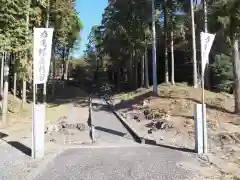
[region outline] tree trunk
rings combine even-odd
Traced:
[[[133,83],[134,85],[134,89],[137,89],[138,87],[138,66],[137,68],[138,62],[137,64],[138,61],[137,60],[138,56],[137,58],[137,54],[134,49],[133,56],[133,62],[134,66],[133,69],[134,75],[134,79]]]
[[[152,70],[153,76],[153,91],[157,94],[158,94],[158,90],[157,73],[156,56],[156,37],[155,20],[155,5],[154,0],[152,0],[152,35],[153,33],[152,40],[152,64],[153,72]]]
[[[46,28],[50,27],[49,26],[49,16],[50,4],[50,0],[47,0],[47,8],[46,21]]]
[[[144,61],[144,53],[142,54],[141,63],[141,87],[144,87],[145,82],[144,84],[145,80],[145,75],[144,71],[145,69],[144,64],[145,66]]]
[[[69,66],[70,58],[68,54],[67,60],[65,66],[65,80],[68,80],[69,68]]]
[[[208,23],[207,10],[207,5],[206,0],[203,0],[203,4],[204,14],[204,31],[207,32],[208,32]]]
[[[3,106],[2,104],[3,108],[2,112],[3,118],[3,123],[6,123],[7,121],[8,106],[8,79],[5,79],[4,82],[4,87],[3,102]]]
[[[133,87],[134,86],[132,86],[134,82],[133,73],[133,55],[130,56],[129,65],[128,73],[129,79],[128,77],[129,82],[129,86],[131,90]]]
[[[120,91],[120,67],[118,65],[117,70],[117,89],[119,93]]]
[[[144,56],[145,62],[145,67],[144,65],[145,69],[145,87],[148,88],[149,88],[149,79],[148,64],[148,59],[147,48],[145,48]]]
[[[17,74],[15,71],[14,76],[13,88],[14,100],[16,98],[17,84]]]
[[[4,69],[5,56],[5,52],[3,52],[1,64],[1,90],[3,90],[4,86],[3,88],[4,78],[3,80],[4,76],[3,78],[4,73],[3,75],[4,71],[3,73]]]
[[[44,83],[43,88],[43,103],[46,103],[47,97],[47,83],[48,82]]]
[[[53,57],[52,64],[53,73],[52,86],[52,94],[54,97],[56,85],[55,79],[56,75],[56,64],[54,56],[51,57]],[[52,54],[54,54],[53,52]]]
[[[238,40],[233,38],[233,61],[232,59],[233,66],[234,82],[234,87],[235,103],[235,112],[239,114],[240,112],[240,68],[239,53]]]
[[[165,83],[169,83],[169,77],[168,62],[168,29],[167,31],[168,26],[167,28],[168,15],[167,0],[165,0],[164,9],[164,28],[165,44]]]
[[[96,59],[97,67],[96,71],[98,72],[99,71],[99,67],[100,61],[99,63],[99,58],[97,57]]]
[[[112,67],[112,74],[111,72],[112,78],[112,84],[115,84],[115,80],[114,71]]]
[[[139,76],[137,75],[139,75],[138,71],[139,61],[139,55],[137,52],[135,60],[135,89],[137,89],[139,85]]]
[[[64,75],[64,64],[62,62],[61,67],[61,77],[65,76]]]
[[[22,84],[23,82],[22,87],[23,85],[22,89],[22,108],[24,108],[26,101],[26,81],[24,77],[22,80]]]
[[[171,15],[170,19],[171,17],[171,27],[170,38],[171,58],[171,81],[172,85],[175,85],[175,73],[174,73],[175,71],[174,64],[175,66],[174,62],[175,64],[174,59],[174,35],[173,30],[174,30],[173,26],[174,20],[174,16],[173,12],[174,14],[173,4],[173,0],[171,0],[171,12],[170,17]]]
[[[173,32],[171,29],[171,81],[172,85],[175,85],[175,75],[174,70],[175,72],[174,63],[175,63],[174,60],[174,41],[173,36]]]
[[[29,37],[28,39],[29,33],[29,22],[30,10],[31,0],[28,0],[28,4],[26,5],[28,5],[26,17],[26,35],[28,41]],[[22,80],[23,81],[22,84],[23,88],[22,86],[22,107],[23,109],[26,102],[26,80],[24,76]],[[27,64],[28,52],[28,48],[26,51],[25,58]]]
[[[196,52],[196,42],[195,37],[196,39],[195,34],[195,28],[194,13],[194,7],[193,2],[194,1],[190,0],[191,14],[192,30],[192,45],[193,61],[193,83],[195,88],[199,87],[198,86],[197,73],[197,67]]]
[[[131,85],[133,88],[133,89],[137,88],[135,86],[136,84],[135,83],[136,79],[135,74],[136,76],[135,69],[135,53],[133,50],[132,61],[132,81]]]

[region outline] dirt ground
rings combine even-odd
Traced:
[[[154,140],[157,144],[183,151],[187,151],[191,152],[195,148],[194,127],[194,103],[201,103],[201,89],[196,89],[183,84],[178,84],[175,86],[165,85],[161,85],[159,89],[159,96],[155,96],[149,89],[140,89],[134,92],[120,94],[113,97],[113,103],[116,110],[120,112],[127,122],[137,130],[139,134],[147,139]],[[205,169],[202,175],[208,179],[240,179],[240,119],[239,115],[234,114],[234,100],[232,95],[223,93],[214,93],[209,91],[205,91],[205,101],[207,108],[208,147],[209,151],[208,156],[202,155],[197,157],[200,160],[209,163],[209,167],[212,167],[210,171]]]
[[[26,104],[23,110],[20,99],[14,99],[12,95],[9,95],[9,105],[8,120],[7,124],[0,123],[0,141],[1,157],[0,166],[5,168],[1,172],[1,177],[4,179],[32,179],[32,175],[34,176],[39,169],[43,168],[55,157],[66,148],[76,147],[76,145],[82,145],[83,142],[90,141],[89,133],[87,128],[88,112],[87,101],[86,103],[87,94],[79,88],[69,87],[61,88],[61,93],[58,93],[54,101],[49,102],[46,107],[46,111],[45,128],[46,126],[44,149],[44,158],[36,159],[31,158],[32,136],[32,104]],[[62,125],[62,128],[57,130],[49,127],[56,127]],[[68,125],[79,125],[76,127],[69,127]],[[64,124],[59,123],[65,120]]]
[[[88,94],[83,91],[79,88],[70,86],[72,87],[65,87],[55,95],[57,97],[46,105],[46,114],[45,125],[46,129],[50,129],[47,127],[57,126],[60,121],[65,120],[71,119],[71,123],[85,124],[85,131],[78,131],[74,129],[68,131],[72,131],[69,134],[66,130],[63,132],[54,132],[57,130],[52,130],[45,135],[45,139],[46,143],[54,145],[62,145],[70,142],[69,138],[75,138],[75,141],[84,141],[84,139],[89,138],[87,126],[88,115],[89,117],[87,103]],[[7,118],[7,123],[0,122],[0,139],[4,141],[18,141],[30,147],[31,147],[32,116],[32,103],[25,104],[24,108],[22,108],[22,102],[19,98],[15,98],[9,93],[9,110]],[[78,136],[78,138],[75,137]]]

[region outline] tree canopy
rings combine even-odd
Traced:
[[[157,48],[157,73],[159,82],[164,81],[168,83],[169,71],[171,72],[171,82],[174,83],[174,78],[177,81],[186,81],[193,84],[193,46],[192,22],[194,22],[194,28],[196,43],[196,52],[197,68],[201,68],[200,37],[200,32],[207,28],[208,32],[216,34],[216,38],[209,57],[209,72],[208,81],[212,84],[208,88],[216,90],[230,90],[229,86],[240,84],[239,62],[238,42],[239,34],[240,12],[239,8],[240,2],[237,0],[213,0],[207,1],[207,13],[204,14],[205,10],[203,4],[203,0],[197,4],[193,3],[193,10],[196,17],[192,20],[191,6],[190,1],[176,0],[155,0],[154,4],[156,15],[155,13],[156,34],[157,40],[156,44]],[[136,88],[141,86],[140,79],[149,79],[152,85],[152,54],[151,50],[152,38],[151,1],[143,0],[117,0],[110,1],[102,16],[102,22],[98,26],[99,31],[97,36],[100,41],[92,41],[92,34],[86,47],[93,47],[93,43],[102,51],[95,51],[92,60],[97,61],[96,57],[102,56],[107,54],[109,63],[113,65],[116,74],[115,78],[118,86],[119,85],[123,68],[127,69],[129,87],[133,88],[133,81]],[[85,54],[86,57],[94,51],[87,51]],[[232,63],[233,68],[228,67]],[[142,67],[140,72],[139,67]]]
[[[58,56],[67,56],[77,47],[77,43],[79,43],[80,37],[80,30],[84,27],[75,8],[76,3],[75,0],[43,0],[39,1],[33,0],[5,0],[0,3],[0,47],[0,52],[24,53],[32,49],[33,29],[35,27],[46,27],[47,22],[50,27],[54,28],[53,45],[53,55]],[[23,71],[27,68],[21,68],[21,64],[30,64],[23,59],[20,54],[15,58],[20,61],[19,66],[19,71]],[[29,61],[30,59],[26,60]]]

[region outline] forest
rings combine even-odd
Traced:
[[[207,1],[159,0],[152,1],[144,0],[116,0],[110,1],[103,14],[101,24],[93,27],[88,39],[84,60],[94,66],[97,71],[105,65],[108,69],[110,78],[120,88],[125,88],[135,89],[139,87],[148,87],[153,84],[152,61],[153,63],[153,44],[156,43],[156,49],[157,79],[158,83],[165,83],[186,82],[195,87],[201,87],[201,70],[200,32],[208,32],[216,35],[209,57],[209,64],[205,72],[205,88],[212,91],[234,93],[235,97],[235,107],[236,112],[240,112],[240,88],[239,83],[240,79],[239,62],[239,43],[238,43],[240,19],[240,1],[236,0],[205,0]]]
[[[96,173],[96,168],[102,170],[99,165],[99,154],[96,150],[89,152],[89,148],[99,149],[105,157],[106,153],[97,147],[113,146],[118,152],[112,154],[120,158],[124,154],[124,160],[131,164],[125,153],[121,152],[120,147],[125,147],[128,156],[132,139],[134,149],[130,156],[134,153],[133,163],[140,162],[142,168],[142,162],[154,162],[146,172],[154,179],[153,165],[162,178],[167,177],[159,168],[165,167],[170,178],[178,174],[177,169],[182,172],[185,167],[187,171],[204,176],[202,179],[240,179],[239,169],[240,165],[240,63],[239,56],[240,0],[109,0],[99,24],[92,27],[83,56],[76,57],[80,50],[81,34],[85,22],[81,21],[81,12],[77,12],[76,7],[79,0],[0,0],[0,78],[1,93],[0,104],[1,113],[0,120],[0,133],[3,173],[0,179],[11,177],[18,179],[30,177],[39,170],[41,176],[42,168],[36,164],[42,162],[45,168],[45,161],[53,160],[51,154],[63,154],[64,160],[77,160],[80,168],[90,165],[89,173],[79,173],[79,178],[88,174],[92,177],[92,172]],[[33,95],[33,50],[33,35],[34,29],[40,27],[53,28],[52,50],[48,81],[42,85],[37,85],[36,92],[37,96],[36,102],[39,106],[35,106]],[[202,92],[200,32],[215,34],[215,39],[209,55],[209,62],[205,72],[205,91]],[[30,161],[27,155],[31,155],[34,145],[34,131],[39,128],[34,127],[35,122],[39,122],[45,128],[39,136],[43,139],[46,149],[44,161]],[[196,142],[202,120],[206,121],[203,125],[208,144],[206,148],[205,154],[195,154],[197,146]],[[137,150],[136,140],[131,134],[136,134],[141,142],[140,150],[145,144],[154,145],[153,152],[146,150],[146,155]],[[123,160],[116,164],[116,168],[111,166],[109,172],[120,170],[118,174],[122,176],[121,170],[128,172],[128,177],[137,178],[136,174],[126,171],[127,167],[119,168]],[[206,104],[206,117],[198,114],[196,104]],[[77,152],[76,157],[69,158],[64,151],[70,147],[75,149],[70,154]],[[78,155],[84,153],[83,148],[95,161],[89,161],[89,155],[86,160]],[[135,155],[144,156],[148,158],[138,161]],[[55,170],[62,170],[64,166],[57,166]],[[45,109],[41,111],[36,110],[40,106]],[[132,132],[127,128],[127,124],[132,127]],[[105,91],[108,85],[113,88]],[[159,163],[153,160],[160,157]],[[192,165],[188,158],[194,159]],[[11,148],[20,150],[15,153]],[[109,164],[108,158],[103,161]],[[156,156],[157,151],[162,156]],[[99,1],[95,0],[96,6]]]
[[[110,79],[116,84],[119,89],[136,89],[140,87],[148,87],[153,84],[154,74],[158,83],[165,83],[186,82],[195,87],[201,87],[201,72],[200,31],[217,34],[209,58],[209,64],[205,74],[205,88],[213,91],[234,93],[236,112],[240,112],[240,95],[239,46],[238,42],[240,19],[240,2],[236,0],[208,0],[204,1],[162,0],[117,0],[109,2],[102,16],[102,22],[98,25],[93,27],[89,35],[85,53],[83,58],[85,63],[89,64],[91,71],[100,71],[104,67],[108,69]],[[9,90],[16,96],[21,96],[23,104],[27,102],[27,94],[32,88],[32,61],[33,27],[54,27],[50,73],[50,77],[56,77],[59,71],[67,77],[69,73],[69,66],[75,63],[79,58],[72,58],[73,53],[79,50],[80,32],[83,27],[80,17],[75,8],[77,1],[61,0],[2,0],[0,11],[0,31],[1,79],[1,87],[3,92],[4,83],[8,81]],[[47,94],[54,91],[54,83],[50,86],[45,85],[37,89]],[[156,73],[152,72],[155,53],[151,53],[156,46]],[[3,72],[5,65],[9,66],[9,78],[4,78]]]
[[[32,55],[33,49],[33,29],[39,27],[54,28],[50,74],[54,78],[60,66],[61,68],[67,70],[63,72],[66,74],[71,55],[80,47],[78,47],[80,40],[80,32],[83,27],[83,24],[80,19],[79,14],[76,10],[76,1],[72,0],[1,0],[0,5],[0,41],[1,75],[1,84],[2,96],[3,94],[3,88],[7,92],[8,90],[12,92],[14,96],[22,98],[22,105],[26,104],[30,93],[32,95],[33,59]],[[49,83],[44,85],[44,87],[38,86],[39,92],[43,91],[46,96],[49,87],[54,87],[54,82],[52,86],[48,86]],[[5,74],[4,68],[9,68],[9,74]],[[7,108],[2,108],[5,113],[7,112]],[[5,99],[7,99],[7,94],[4,93]],[[53,91],[48,91],[49,95]]]

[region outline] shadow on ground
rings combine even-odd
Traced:
[[[30,148],[23,144],[19,142],[15,141],[9,141],[8,144],[15,148],[23,153],[28,156],[31,156],[31,148]]]
[[[139,104],[144,100],[152,97],[160,97],[158,96],[154,93],[155,92],[150,91],[148,92],[147,92],[137,96],[130,100],[123,100],[117,104],[115,106],[114,104],[114,109],[117,111],[123,109],[133,110],[133,106]]]
[[[0,132],[0,139],[7,137],[8,137],[8,134]]]
[[[143,138],[143,139],[145,143],[145,144],[149,145],[153,145],[156,146],[170,149],[179,151],[186,152],[194,153],[195,151],[193,149],[185,148],[176,147],[167,145],[159,144],[154,140],[150,140],[150,139]]]
[[[164,96],[159,96],[154,93],[155,92],[149,91],[144,93],[143,93],[129,100],[123,100],[117,104],[114,105],[114,108],[117,110],[125,109],[129,110],[133,110],[133,106],[136,105],[140,104],[143,100],[152,98],[169,99],[182,99],[192,101],[190,102],[201,104],[202,102],[197,100],[193,98],[182,98],[178,97]],[[206,105],[208,109],[212,109],[220,111],[226,113],[233,114],[235,113],[225,108],[214,105],[207,103],[206,104]]]
[[[85,99],[89,97],[91,90],[92,85],[90,80],[85,80],[81,83],[79,82],[56,79],[55,82],[55,92],[53,96],[52,91],[53,83],[50,81],[47,86],[47,95],[46,99],[48,104],[52,104],[56,106],[60,104],[70,103],[75,101],[79,104],[83,103],[81,102],[80,101]],[[43,102],[43,85],[38,85],[37,96],[37,101],[42,102]],[[28,86],[27,97],[27,102],[30,103],[33,101],[33,95],[32,88]],[[19,98],[22,98],[21,95],[18,95]]]
[[[96,126],[95,129],[101,131],[111,134],[123,137],[127,134],[121,132],[106,128],[98,126]]]
[[[91,91],[92,86],[91,81],[86,80],[82,82],[81,83],[73,81],[59,81],[56,85],[54,96],[51,94],[52,90],[50,89],[47,91],[49,92],[47,96],[47,102],[50,108],[52,107],[56,107],[60,105],[71,103],[73,103],[75,107],[81,106],[82,107],[87,107],[88,105],[89,95]],[[42,94],[41,90],[40,92],[39,90],[39,94]],[[40,100],[41,102],[41,97]]]
[[[104,104],[94,103],[92,103],[92,110],[97,112],[98,111],[102,111],[111,112],[111,111],[108,105]]]

